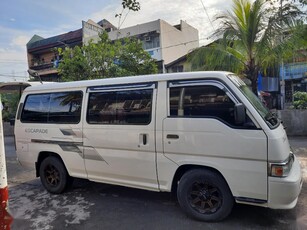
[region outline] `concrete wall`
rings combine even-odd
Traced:
[[[164,64],[168,64],[173,61],[199,47],[199,39],[198,30],[185,22],[181,20],[178,28],[169,24],[162,20],[160,20],[161,24],[161,39],[160,44],[162,48],[162,59],[164,60]]]
[[[283,124],[286,128],[286,131],[288,135],[293,136],[307,136],[307,110],[297,110],[293,109],[293,110],[288,109],[290,110],[284,109],[286,110],[279,110],[278,113],[278,117],[282,119],[283,123]]]
[[[11,126],[9,122],[3,122],[3,128],[4,136],[13,136],[14,134],[14,126]]]
[[[165,65],[186,54],[192,50],[199,47],[199,37],[198,30],[185,22],[181,20],[179,25],[172,25],[163,20],[159,19],[154,21],[148,22],[125,28],[120,29],[119,37],[117,29],[108,33],[109,38],[112,40],[119,38],[141,35],[141,34],[150,33],[150,32],[160,34],[160,47],[156,47],[151,49],[146,49],[147,51],[151,51],[156,54],[152,57],[158,60],[158,61],[163,60]]]

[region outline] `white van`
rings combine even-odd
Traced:
[[[73,178],[83,178],[93,181],[163,192],[177,191],[178,201],[184,212],[196,219],[207,221],[221,220],[229,215],[235,202],[277,209],[289,209],[295,207],[302,185],[301,172],[299,162],[290,149],[286,133],[278,118],[270,113],[239,77],[227,72],[186,72],[188,73],[152,75],[50,84],[26,88],[22,96],[16,117],[15,130],[17,155],[21,164],[27,167],[34,168],[44,187],[51,193],[62,193],[71,183]]]

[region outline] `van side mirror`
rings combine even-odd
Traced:
[[[234,112],[235,122],[237,125],[241,125],[245,123],[246,119],[246,113],[244,105],[241,103],[237,104],[236,104],[234,108]]]

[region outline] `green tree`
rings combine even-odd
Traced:
[[[134,38],[126,38],[114,41],[110,40],[106,32],[100,34],[100,40],[95,44],[92,40],[86,45],[81,47],[77,46],[73,48],[58,49],[60,53],[63,57],[59,66],[59,72],[62,81],[70,81],[105,78],[124,76],[139,75],[144,74],[157,73],[157,66],[154,59],[142,48],[142,43]]]
[[[273,4],[263,0],[257,0],[252,3],[250,0],[233,0],[233,5],[232,10],[219,15],[215,19],[221,21],[221,26],[213,34],[221,39],[207,47],[202,47],[194,51],[189,60],[191,61],[193,69],[212,70],[222,70],[231,71],[245,76],[251,81],[253,93],[257,93],[257,78],[259,70],[264,72],[271,67],[276,67],[276,64],[281,63],[281,60],[288,57],[293,54],[293,50],[300,48],[306,44],[302,34],[306,30],[301,21],[297,21],[299,15],[303,15],[301,11],[293,4],[288,3],[278,7]]]
[[[121,13],[116,14],[115,17],[118,18],[118,32],[125,21],[130,11],[139,11],[140,9],[140,3],[138,1],[134,0],[123,0],[122,3],[122,9]],[[123,16],[124,15],[124,18],[122,18]],[[123,14],[125,13],[125,15]]]
[[[19,93],[5,93],[0,95],[3,106],[4,104],[3,115],[3,119],[4,121],[8,121],[13,118],[14,118],[16,113],[18,104],[20,97]]]
[[[307,109],[307,92],[300,92],[298,91],[294,93],[293,96],[294,97],[293,106],[296,109]]]

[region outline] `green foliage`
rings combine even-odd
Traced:
[[[138,1],[134,0],[122,0],[122,5],[123,9],[129,8],[127,9],[134,11],[139,11],[140,9],[140,3]]]
[[[142,48],[142,44],[138,40],[130,38],[125,38],[120,40],[112,41],[109,39],[106,32],[100,34],[100,40],[95,44],[92,40],[86,45],[81,47],[77,46],[73,48],[66,48],[63,50],[59,49],[59,53],[64,56],[59,66],[59,72],[62,81],[74,81],[81,80],[105,78],[125,76],[148,74],[153,73],[157,73],[157,66],[154,59]]]
[[[294,98],[293,105],[295,109],[307,109],[307,92],[295,92],[293,95]]]
[[[1,100],[4,107],[2,113],[3,119],[4,121],[8,121],[12,118],[14,118],[16,113],[19,101],[19,94],[17,93],[7,93],[1,95]]]
[[[281,7],[277,7],[269,2],[262,0],[233,0],[233,6],[232,10],[214,18],[221,23],[220,27],[215,31],[214,35],[220,39],[208,47],[202,47],[192,53],[190,59],[193,69],[216,70],[220,70],[231,71],[241,75],[245,75],[251,81],[253,91],[257,93],[257,77],[259,70],[265,73],[268,68],[274,68],[281,60],[293,55],[293,51],[307,46],[303,34],[307,32],[301,21],[295,20],[303,13],[289,1]]]

